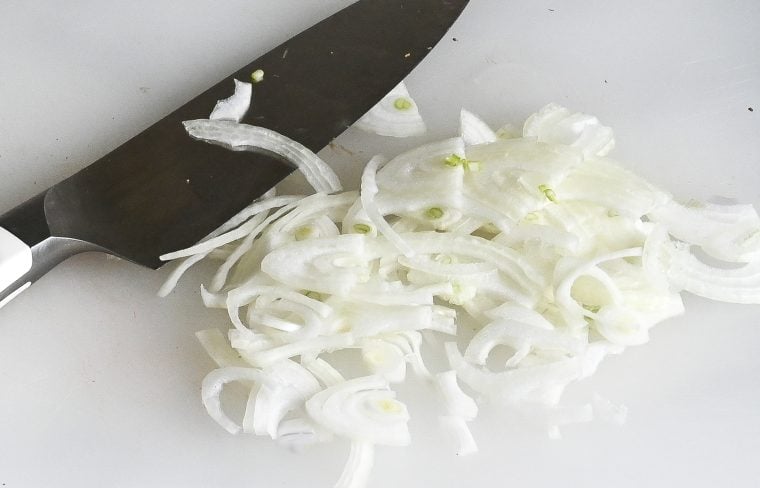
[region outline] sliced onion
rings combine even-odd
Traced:
[[[226,120],[238,122],[245,116],[250,106],[252,94],[252,84],[235,79],[235,90],[233,95],[226,99],[218,101],[209,117],[212,120]]]
[[[165,254],[159,257],[161,260],[166,261],[212,251],[216,248],[244,237],[250,234],[253,230],[257,229],[260,225],[257,221],[251,220],[237,228],[186,249]],[[257,210],[263,211],[279,207],[286,207],[294,204],[300,198],[295,196],[282,196],[262,201],[257,204]]]
[[[253,365],[259,367],[266,367],[280,361],[302,355],[316,355],[326,352],[331,352],[349,347],[355,345],[355,340],[352,334],[344,333],[307,339],[297,342],[282,345],[262,350],[249,351],[245,356],[248,362]]]
[[[472,338],[465,352],[465,358],[474,364],[485,365],[488,357],[492,350],[498,345],[507,345],[512,347],[517,351],[526,346],[546,350],[556,350],[575,355],[580,354],[586,345],[583,341],[557,330],[548,330],[534,327],[530,325],[513,320],[497,320],[486,325]]]
[[[388,335],[382,336],[383,339],[399,348],[404,354],[404,358],[412,367],[417,376],[424,379],[431,379],[431,375],[421,355],[421,348],[422,338],[421,333],[415,330],[407,330]]]
[[[346,381],[342,374],[325,360],[319,357],[312,359],[302,360],[305,366],[325,387],[330,387]]]
[[[237,352],[233,350],[224,334],[218,329],[209,329],[196,332],[196,336],[208,355],[216,362],[219,367],[242,367],[249,366],[240,356]]]
[[[497,134],[481,119],[470,111],[462,109],[460,113],[460,134],[466,145],[474,145],[495,142],[498,138]]]
[[[684,311],[681,289],[727,302],[760,303],[760,216],[748,205],[678,205],[669,194],[604,157],[614,144],[611,130],[592,117],[551,104],[527,120],[523,135],[494,131],[469,111],[461,114],[461,136],[420,146],[386,162],[373,157],[362,173],[361,191],[326,194],[337,186],[322,162],[292,143],[258,128],[222,121],[188,121],[192,136],[238,149],[263,148],[296,160],[319,193],[305,197],[276,197],[270,192],[197,245],[164,257],[187,259],[172,273],[162,293],[170,291],[183,271],[206,256],[222,261],[208,288],[200,288],[206,307],[227,309],[232,326],[228,343],[218,330],[199,332],[199,339],[220,368],[203,380],[203,401],[211,416],[231,433],[242,430],[223,410],[218,396],[226,383],[237,381],[250,390],[241,428],[246,433],[270,436],[295,449],[340,436],[351,440],[352,450],[337,486],[360,487],[367,481],[375,445],[405,445],[410,441],[407,408],[397,400],[389,384],[405,380],[408,367],[440,390],[441,425],[453,435],[460,455],[478,450],[467,423],[476,417],[479,406],[469,394],[542,417],[551,437],[560,438],[562,425],[598,418],[620,423],[626,410],[600,398],[574,407],[560,401],[566,386],[594,374],[603,358],[648,340],[650,327]],[[372,375],[353,379],[324,356],[336,350],[362,360]],[[449,363],[445,372],[432,375],[422,356],[424,336],[426,352],[443,351]],[[714,265],[697,258],[696,247],[725,263]],[[444,345],[432,331],[448,334]]]
[[[313,422],[303,417],[286,419],[280,422],[277,434],[277,442],[295,452],[301,452],[306,448],[316,444],[330,441],[333,438],[327,433],[315,426]]]
[[[276,132],[265,128],[221,120],[198,120],[183,121],[186,130],[192,138],[219,145],[237,151],[260,149],[274,153],[295,165],[304,175],[306,179],[316,191],[328,193],[342,190],[339,179],[332,169],[315,154],[303,145]]]
[[[409,418],[406,406],[395,398],[395,393],[390,390],[387,381],[376,376],[369,376],[350,380],[328,388],[316,394],[306,402],[306,409],[310,417],[325,428],[337,435],[358,442],[397,446],[407,445],[410,441],[407,425]]]
[[[604,302],[609,301],[614,304],[620,301],[620,291],[612,278],[597,266],[601,263],[623,258],[638,257],[642,255],[642,248],[630,248],[602,255],[581,263],[567,261],[567,264],[558,266],[555,272],[558,276],[556,280],[558,283],[555,290],[555,297],[558,305],[570,314],[568,318],[572,325],[576,325],[583,317],[590,314],[573,296],[573,286],[582,276],[588,276],[594,279],[602,291],[596,293],[595,301]],[[608,303],[600,303],[601,306]]]
[[[403,381],[406,376],[406,367],[405,354],[399,346],[390,342],[380,339],[365,339],[361,343],[362,358],[372,374],[384,378],[391,383],[398,383]]]
[[[369,262],[374,256],[367,253],[364,236],[359,234],[347,234],[314,242],[308,241],[292,242],[270,252],[261,262],[261,269],[271,277],[293,288],[310,290],[323,293],[344,295],[359,283],[367,281],[369,272]]]
[[[443,397],[446,408],[449,415],[467,420],[473,420],[478,415],[478,407],[475,401],[463,391],[457,382],[456,373],[453,369],[435,375],[436,384]]]
[[[465,419],[457,416],[439,416],[438,419],[442,428],[448,432],[456,444],[456,455],[463,456],[478,452],[478,448]]]
[[[579,201],[592,202],[604,207],[606,212],[613,210],[617,213],[637,218],[649,213],[670,201],[671,196],[618,164],[608,159],[594,159],[585,162],[570,172],[564,180],[556,186],[556,193],[558,198],[564,201]]]
[[[365,487],[374,463],[374,445],[368,442],[354,441],[351,444],[349,456],[343,471],[333,488],[363,488]]]
[[[210,372],[204,379],[202,383],[201,394],[204,405],[210,417],[216,421],[219,425],[232,434],[236,434],[240,432],[242,427],[229,418],[223,411],[221,406],[220,395],[225,384],[236,381],[259,382],[262,380],[262,375],[261,370],[253,368],[235,367],[225,367]]]
[[[688,245],[675,245],[670,253],[670,263],[667,272],[671,283],[679,288],[700,296],[711,299],[734,303],[755,304],[760,304],[760,258],[737,269],[724,269],[709,265],[699,260],[691,251]]]
[[[360,199],[364,210],[370,221],[383,236],[403,254],[409,256],[413,255],[413,250],[391,227],[383,217],[378,208],[375,202],[375,195],[379,192],[375,179],[375,175],[380,165],[384,162],[384,158],[374,157],[366,164],[361,180],[361,193]]]
[[[601,125],[596,117],[580,113],[572,113],[567,109],[556,104],[548,104],[526,120],[523,131],[525,137],[537,137],[539,141],[578,147],[582,149],[585,157],[604,156],[614,148],[615,142],[612,129]]]
[[[486,397],[503,404],[512,405],[524,402],[534,402],[546,405],[556,405],[565,386],[581,376],[580,363],[577,358],[567,359],[562,359],[549,363],[512,369],[500,372],[493,372],[468,362],[459,351],[455,343],[445,343],[445,349],[450,365],[457,373],[458,378],[475,391]]]
[[[708,254],[718,259],[730,262],[748,262],[760,259],[760,217],[751,205],[722,205],[706,203],[694,206],[684,206],[672,201],[653,210],[647,215],[651,219],[665,225],[672,236],[683,241],[699,246]]]
[[[426,132],[426,127],[416,104],[412,99],[404,83],[401,82],[368,112],[355,123],[355,127],[365,131],[384,136],[399,137],[406,137],[422,135]]]
[[[253,432],[259,435],[268,435],[273,439],[277,438],[280,423],[288,412],[300,407],[307,399],[320,390],[320,385],[310,372],[298,363],[286,359],[270,365],[262,371],[262,383],[256,395],[255,402],[255,408],[252,418]]]

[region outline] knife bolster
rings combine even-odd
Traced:
[[[64,260],[76,254],[89,251],[103,251],[100,247],[84,241],[67,237],[51,236],[45,215],[44,206],[45,192],[0,216],[0,308],[32,283]]]
[[[0,249],[0,308],[50,270],[68,258],[81,253],[91,251],[103,251],[99,247],[87,242],[75,239],[58,237],[49,237],[31,247],[27,247],[22,241],[0,227],[0,240],[5,239],[9,250],[6,257],[2,255],[2,249]],[[11,240],[8,236],[14,239],[15,248],[11,249]]]

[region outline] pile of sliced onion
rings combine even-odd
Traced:
[[[410,443],[407,409],[391,387],[412,373],[438,394],[440,424],[452,434],[458,455],[478,451],[468,425],[478,414],[477,398],[543,414],[549,435],[558,438],[560,425],[599,418],[621,422],[626,410],[596,396],[583,405],[566,405],[560,400],[567,385],[593,374],[604,357],[648,341],[650,327],[682,312],[681,290],[728,302],[760,303],[760,217],[750,205],[678,205],[672,197],[606,157],[614,145],[613,131],[594,118],[551,104],[529,117],[521,137],[505,136],[509,131],[494,131],[473,113],[462,110],[460,137],[430,143],[387,161],[373,158],[366,167],[359,191],[337,193],[341,185],[329,166],[300,145],[268,130],[224,120],[186,122],[187,131],[194,137],[236,149],[262,148],[290,158],[318,191],[310,196],[276,196],[271,191],[204,242],[163,258],[182,260],[161,293],[167,293],[187,268],[203,258],[220,260],[220,270],[201,291],[205,305],[228,310],[230,331],[200,331],[198,338],[219,367],[204,379],[201,396],[210,416],[229,432],[268,436],[294,449],[343,437],[351,442],[350,456],[336,487],[357,488],[366,484],[376,445],[401,446]],[[241,424],[225,414],[219,393],[230,381],[242,384],[249,392]],[[423,359],[422,349],[449,362],[443,371],[431,371]],[[354,358],[354,368],[339,368],[328,354],[341,350]],[[703,262],[694,251],[698,248],[729,266]]]

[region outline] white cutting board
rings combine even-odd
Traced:
[[[617,131],[616,157],[683,199],[725,197],[760,206],[760,4],[755,0],[718,1],[530,0],[473,0],[461,20],[407,81],[430,126],[429,137],[403,142],[382,140],[348,131],[339,141],[358,155],[355,159],[340,151],[324,153],[355,186],[362,162],[378,149],[392,154],[402,147],[455,133],[460,106],[481,114],[492,125],[519,121],[551,100],[596,115]],[[265,440],[230,436],[207,418],[199,400],[199,381],[212,366],[197,344],[192,332],[212,326],[226,327],[223,315],[202,309],[197,291],[203,269],[189,274],[175,293],[163,301],[154,295],[165,275],[99,255],[83,255],[67,261],[0,311],[0,487],[329,487],[337,478],[348,450],[340,443],[294,455]],[[412,447],[380,449],[370,487],[549,486],[617,487],[758,486],[760,477],[760,307],[719,304],[687,296],[687,315],[654,328],[651,342],[605,361],[596,376],[568,392],[571,399],[595,391],[629,408],[629,422],[622,427],[597,422],[564,428],[564,440],[550,441],[541,430],[488,408],[472,427],[482,452],[458,459],[426,412],[422,389],[404,388],[401,397],[412,405]],[[0,213],[93,161],[220,78],[350,1],[176,0],[94,1],[0,1]]]

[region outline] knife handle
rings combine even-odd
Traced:
[[[51,269],[69,257],[82,252],[102,249],[90,243],[75,239],[51,235],[44,211],[44,198],[46,193],[42,193],[0,217],[0,309]]]
[[[14,284],[31,270],[33,261],[31,248],[22,241],[8,231],[0,227],[0,294],[4,293],[7,289],[8,296],[0,298],[0,308],[11,299],[31,284],[22,283],[21,285]]]

